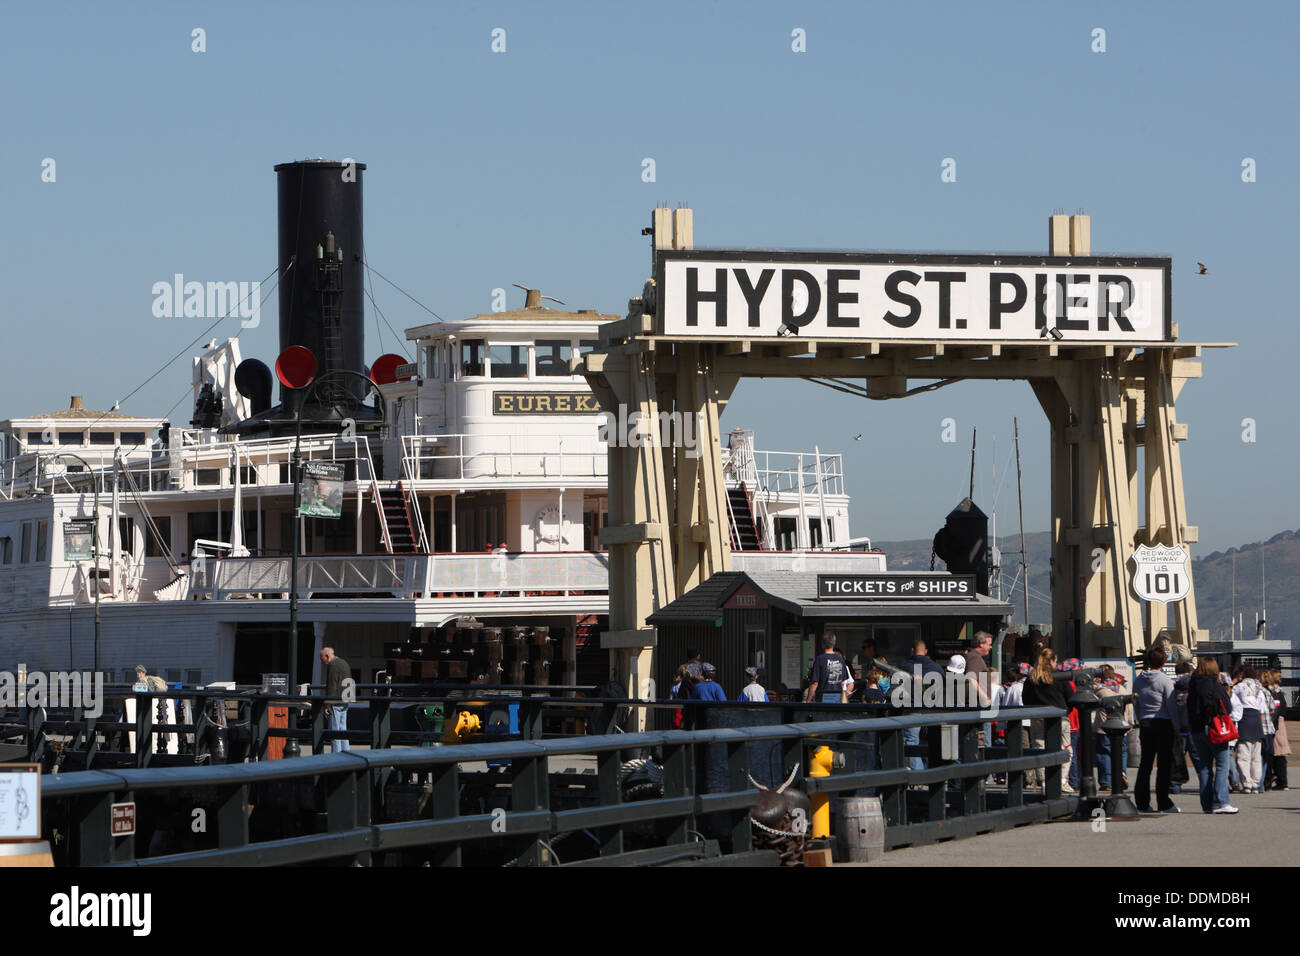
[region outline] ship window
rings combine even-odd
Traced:
[[[60,431],[58,434],[58,443],[62,445],[82,445],[84,440],[84,433],[71,431]]]
[[[36,531],[36,551],[35,560],[39,563],[48,561],[49,520],[41,520],[37,522]]]
[[[240,470],[240,476],[241,484],[248,485],[254,485],[259,483],[258,470],[256,466],[242,466]]]
[[[809,518],[809,537],[810,547],[819,549],[822,545],[822,529],[821,518]]]
[[[120,516],[119,521],[118,537],[116,544],[118,550],[134,554],[135,549],[134,526],[134,517]]]
[[[154,519],[161,542],[149,531],[145,536],[145,557],[164,557],[163,544],[170,550],[171,543],[171,517],[159,517]]]
[[[121,445],[131,447],[147,444],[147,437],[145,432],[121,432]]]
[[[196,470],[195,484],[201,486],[216,486],[221,485],[222,469],[218,468],[200,468]]]
[[[169,683],[179,683],[181,674],[179,669],[169,668],[165,670],[165,680]]]
[[[484,376],[484,358],[483,351],[485,343],[481,340],[466,340],[461,343],[461,377]]]
[[[201,669],[195,668],[185,670],[185,685],[192,687],[196,687],[201,683],[202,677]]]
[[[28,444],[37,445],[43,445],[51,443],[47,439],[43,431],[28,431],[26,434],[26,440]]]
[[[0,537],[0,562],[4,565],[11,565],[13,562],[13,540],[10,536]]]
[[[492,345],[490,349],[490,378],[527,378],[528,366],[527,346],[519,345]]]
[[[572,343],[567,340],[538,340],[536,347],[536,372],[537,376],[571,376],[570,361],[572,357]]]
[[[21,529],[20,563],[25,564],[29,563],[31,559],[32,522],[22,522]]]
[[[437,379],[440,377],[439,346],[426,346],[423,351],[424,353],[424,377],[432,379]]]
[[[597,340],[583,339],[579,341],[579,355],[583,356],[595,350],[598,344]]]
[[[90,433],[90,445],[100,445],[111,446],[116,444],[116,435],[112,432],[94,431]]]

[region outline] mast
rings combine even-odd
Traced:
[[[1029,613],[1029,598],[1028,587],[1029,573],[1027,563],[1027,553],[1024,528],[1023,515],[1022,477],[1018,427],[1018,418],[1013,418],[1015,437],[1019,519],[1020,525],[1020,537],[1021,563],[1024,573],[1023,587],[1025,614],[1025,622],[1026,634],[1028,634],[1030,626]]]

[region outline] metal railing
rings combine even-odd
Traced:
[[[589,437],[532,432],[496,434],[485,433],[471,434],[466,433],[402,436],[404,466],[415,479],[467,479],[489,477],[602,478],[608,476],[608,452],[598,441],[594,433]]]
[[[802,788],[810,794],[852,794],[869,788],[880,796],[887,848],[979,833],[1069,815],[1075,800],[1061,796],[1061,777],[1069,754],[1059,749],[1061,709],[1030,707],[1001,713],[1010,726],[1007,748],[979,748],[980,712],[915,713],[904,716],[863,718],[853,705],[744,705],[698,703],[687,705],[698,723],[713,715],[746,713],[782,723],[607,735],[549,741],[534,739],[428,748],[383,749],[223,766],[71,772],[42,779],[45,829],[60,831],[55,851],[61,863],[77,865],[269,865],[334,860],[371,864],[377,854],[416,852],[435,865],[461,865],[467,852],[494,852],[500,861],[527,866],[559,863],[555,844],[578,831],[595,841],[590,861],[622,862],[631,835],[653,825],[655,847],[639,851],[636,860],[702,857],[701,840],[712,836],[739,861],[776,863],[775,853],[755,858],[748,813],[759,797],[749,780],[776,784],[790,766],[801,768]],[[137,800],[147,816],[151,800],[171,798],[185,808],[186,830],[196,809],[208,822],[201,847],[137,858],[136,838],[111,836],[112,803]],[[306,791],[304,811],[323,821],[323,832],[254,841],[250,831],[250,802],[265,815],[277,799],[297,805]],[[624,756],[649,752],[661,756],[662,792],[652,798],[625,802],[620,784]],[[904,733],[911,727],[930,727],[930,769],[908,770]],[[811,751],[825,744],[854,758],[827,777],[809,777]],[[1032,719],[1045,721],[1046,750],[1022,750],[1020,724]],[[371,699],[370,742],[381,745],[390,701]],[[394,802],[410,776],[424,781],[414,812],[402,813]],[[578,776],[552,768],[576,757],[594,758],[595,774]],[[944,726],[955,727],[960,744],[952,759],[944,760],[939,743]],[[1044,793],[1036,800],[1025,793],[1025,774],[1038,771],[1045,775]],[[1006,793],[989,794],[985,781],[994,772],[1008,775]],[[333,735],[320,731],[320,703],[312,701],[314,740]],[[471,786],[492,802],[467,803],[464,790]],[[588,701],[564,702],[659,707],[662,703]],[[584,784],[585,801],[573,801],[574,783]],[[794,723],[800,714],[818,714],[812,722]],[[291,699],[266,695],[261,706]],[[909,801],[909,789],[919,786],[926,790]],[[822,719],[838,710],[842,719]]]

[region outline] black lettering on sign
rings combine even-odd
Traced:
[[[732,270],[748,306],[748,326],[757,328],[760,324],[760,305],[775,273],[775,269],[764,269],[760,274],[757,285],[751,285],[747,270],[742,268]]]
[[[821,303],[821,288],[815,278],[808,272],[804,270],[791,269],[782,271],[782,323],[796,329],[809,324],[818,313]],[[794,284],[797,280],[807,290],[807,304],[803,312],[796,316],[793,309]]]
[[[1101,274],[1099,278],[1099,293],[1097,307],[1098,330],[1109,331],[1109,318],[1114,317],[1118,330],[1133,332],[1134,328],[1124,312],[1133,302],[1133,283],[1128,277],[1121,275]],[[1123,291],[1118,302],[1112,300],[1111,288],[1117,286]]]
[[[1023,279],[1014,273],[991,273],[990,278],[989,301],[989,321],[991,330],[998,330],[1002,328],[1001,320],[1003,315],[1016,313],[1024,306],[1027,299],[1027,289]],[[1013,294],[1010,302],[1004,302],[1002,292],[1003,286],[1011,286]]]
[[[951,284],[956,281],[964,282],[967,275],[963,272],[936,272],[925,272],[925,280],[938,283],[939,287],[939,312],[938,323],[940,329],[948,329],[952,327],[951,307]],[[956,319],[956,327],[960,329],[966,327],[966,319]]]
[[[901,290],[899,286],[904,282],[914,285],[921,280],[920,274],[907,270],[899,270],[890,274],[885,283],[885,290],[888,297],[893,301],[910,308],[906,315],[895,315],[892,311],[885,313],[883,319],[898,328],[912,328],[920,318],[921,308],[919,300],[914,296]]]
[[[699,287],[698,268],[688,267],[687,272],[686,309],[686,321],[688,326],[698,326],[698,307],[700,302],[711,302],[715,304],[715,326],[726,326],[727,296],[727,270],[723,268],[715,269],[715,287],[713,292],[701,291]]]
[[[839,283],[846,280],[857,281],[860,277],[860,270],[852,269],[830,269],[827,273],[827,327],[839,327],[854,328],[859,326],[859,316],[841,316],[839,312],[839,304],[856,304],[859,299],[857,292],[844,292],[839,289]]]
[[[1035,273],[1035,328],[1041,330],[1047,327],[1046,318],[1046,307],[1048,274],[1043,273]]]
[[[1068,295],[1068,285],[1087,283],[1090,278],[1086,275],[1075,275],[1071,276],[1059,274],[1055,278],[1058,285],[1057,302],[1057,328],[1063,331],[1087,331],[1089,327],[1088,319],[1077,319],[1073,320],[1068,318],[1068,308],[1085,307],[1089,304],[1086,295],[1077,297]]]

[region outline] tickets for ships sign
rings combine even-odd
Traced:
[[[796,336],[819,339],[912,340],[1060,340],[1117,343],[1171,341],[1168,258],[1077,258],[1034,256],[688,251],[660,252],[656,277],[660,334],[681,337]]]

